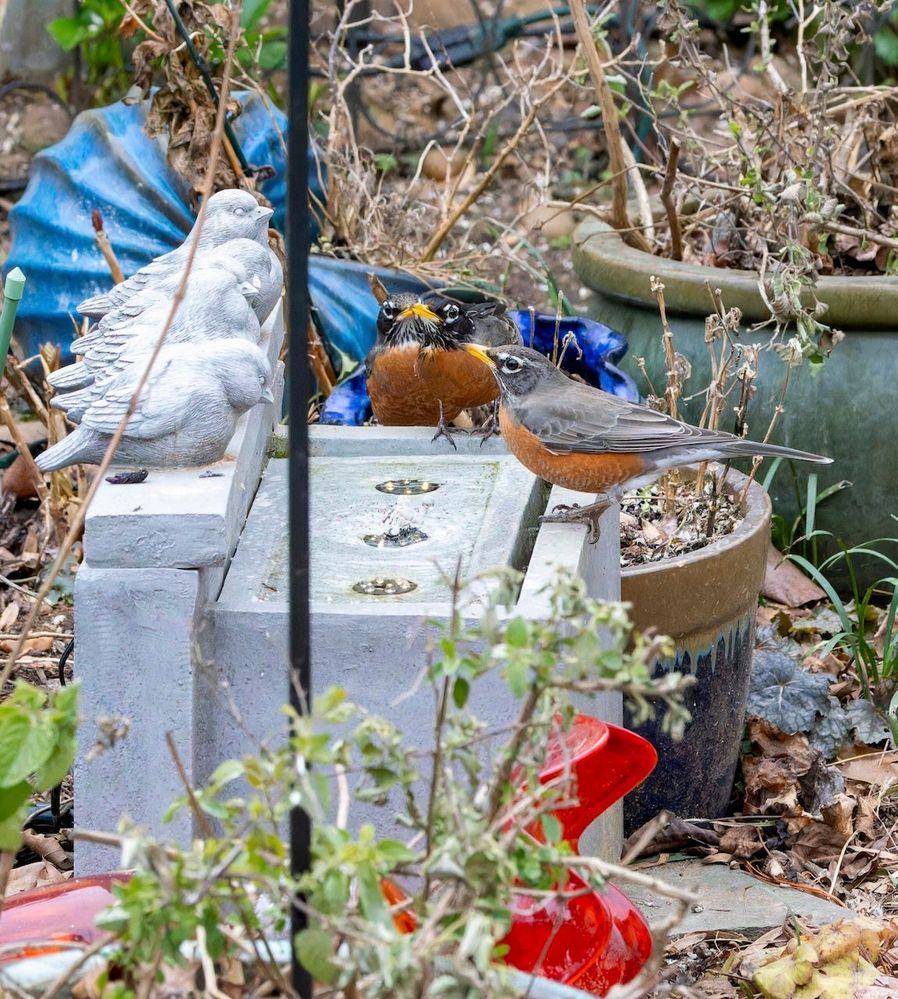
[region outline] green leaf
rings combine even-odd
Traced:
[[[512,659],[508,664],[506,670],[506,680],[513,695],[518,698],[522,697],[526,693],[529,675],[529,665],[524,659]]]
[[[209,782],[211,784],[219,786],[226,784],[243,776],[244,772],[243,764],[236,760],[224,760],[214,771]]]
[[[241,25],[246,31],[250,31],[254,29],[270,7],[272,0],[244,0],[241,12]]]
[[[548,814],[543,814],[540,818],[542,828],[546,841],[551,844],[556,844],[562,841],[562,827],[560,822],[554,815]]]
[[[315,980],[323,984],[331,985],[337,981],[339,970],[333,960],[335,937],[326,930],[319,928],[309,928],[300,932],[295,939],[295,948],[298,959]]]
[[[526,621],[523,617],[519,616],[510,621],[506,627],[505,638],[506,644],[513,647],[523,647],[528,644],[529,634],[529,629]]]
[[[884,25],[874,36],[874,45],[876,53],[883,62],[890,66],[898,65],[898,36],[890,26]]]
[[[16,852],[21,844],[21,830],[26,817],[26,806],[31,794],[31,787],[28,782],[24,781],[12,787],[0,789],[0,851]]]
[[[0,820],[4,820],[15,814],[27,801],[31,794],[31,786],[27,781],[23,781],[18,784],[0,789]]]
[[[470,688],[468,681],[461,677],[456,677],[452,691],[453,700],[456,707],[460,709],[464,707],[468,699]]]
[[[260,69],[268,71],[284,67],[287,61],[288,45],[285,41],[272,41],[262,45],[257,61]]]
[[[76,741],[74,736],[66,734],[60,738],[52,752],[42,766],[38,769],[35,779],[35,789],[41,791],[48,790],[54,787],[62,781],[71,766],[75,756],[76,748]]]
[[[29,719],[24,712],[11,703],[0,705],[0,787],[6,787],[18,783],[21,778],[13,776],[19,754],[31,728]]]
[[[47,24],[46,29],[60,47],[67,51],[71,51],[92,35],[91,26],[78,16],[59,17]]]
[[[375,869],[369,865],[359,865],[358,873],[359,901],[362,913],[369,921],[385,926],[392,925],[392,920]]]
[[[378,852],[383,860],[390,864],[399,864],[410,863],[415,860],[416,853],[400,841],[387,839],[378,842]]]

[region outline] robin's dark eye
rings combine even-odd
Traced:
[[[390,301],[385,301],[382,305],[381,309],[384,316],[387,320],[391,320],[395,317],[396,311],[396,305]]]
[[[451,323],[456,321],[460,315],[460,309],[454,304],[450,303],[444,307],[444,317],[447,322]]]
[[[503,362],[503,370],[510,374],[521,370],[522,366],[522,362],[519,358],[512,356],[507,356]]]

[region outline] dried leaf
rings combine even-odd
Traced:
[[[35,834],[29,830],[25,830],[22,835],[23,846],[31,850],[44,860],[63,871],[72,869],[72,856],[66,852],[60,844],[59,838],[55,836]]]
[[[852,999],[894,999],[898,994],[898,978],[886,975],[881,975],[871,984],[862,988],[856,992]]]
[[[809,730],[813,725],[818,714],[825,714],[829,706],[829,682],[826,676],[811,674],[795,664],[788,656],[780,652],[756,649],[754,659],[747,708],[749,712],[769,722],[785,733],[795,733]]]
[[[898,751],[892,751],[861,756],[838,762],[837,764],[845,779],[857,781],[885,789],[898,783]]]
[[[16,603],[10,603],[4,609],[0,617],[0,631],[8,631],[15,624],[20,612],[20,606]]]
[[[71,878],[72,872],[63,872],[43,859],[21,867],[14,868],[10,874],[7,889],[7,897],[35,888],[60,882]]]
[[[766,999],[848,999],[875,982],[880,975],[873,963],[878,957],[882,947],[894,940],[895,930],[891,924],[881,924],[868,919],[859,918],[851,921],[842,920],[801,938],[800,944],[793,941],[754,971],[753,982]]]
[[[768,548],[766,571],[761,593],[764,597],[790,607],[797,607],[825,599],[825,592],[812,581],[792,562],[784,559],[783,555],[771,544]]]
[[[763,843],[759,829],[753,825],[742,824],[737,826],[728,828],[720,838],[719,850],[723,853],[731,855],[737,859],[748,859],[763,848]]]

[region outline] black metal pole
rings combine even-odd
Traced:
[[[310,232],[308,198],[308,100],[309,0],[289,0],[289,91],[287,147],[287,212],[288,332],[290,349],[288,354],[289,410],[289,612],[290,674],[289,702],[298,712],[307,712],[311,697],[309,574],[309,462],[307,406],[313,390],[307,347],[308,302],[307,277]],[[296,807],[291,813],[290,826],[291,871],[296,875],[310,866],[311,822],[306,812]],[[292,955],[292,984],[301,999],[312,999],[312,978]],[[306,920],[301,910],[294,906],[291,915],[292,937],[305,928]]]

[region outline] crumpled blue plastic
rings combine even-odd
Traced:
[[[584,379],[588,383],[607,392],[635,402],[639,402],[639,393],[633,380],[616,366],[628,349],[625,337],[617,331],[598,321],[582,317],[564,317],[559,320],[554,314],[532,313],[528,310],[509,310],[509,314],[520,330],[525,344],[551,357],[555,345],[561,345],[569,333],[574,337],[562,354],[562,368]],[[364,365],[335,388],[324,404],[319,419],[323,424],[357,426],[365,422],[372,413],[366,386]],[[381,272],[381,278],[391,291],[398,286],[391,272]],[[370,325],[373,340],[374,318]]]
[[[152,139],[143,131],[147,103],[128,105],[120,103],[80,113],[64,139],[35,156],[27,189],[10,214],[12,243],[3,274],[18,265],[27,277],[26,291],[18,309],[15,336],[28,356],[34,354],[43,343],[51,342],[63,347],[66,359],[74,328],[71,320],[77,303],[112,286],[108,267],[95,243],[91,217],[93,209],[100,211],[106,231],[125,274],[130,275],[154,258],[180,244],[193,224],[188,185],[172,171],[165,159],[165,139]],[[273,224],[283,232],[285,223],[286,154],[282,139],[287,120],[279,110],[255,94],[235,94],[243,109],[233,122],[234,132],[251,166],[272,165],[274,176],[260,184],[260,190],[270,199],[275,210]],[[311,148],[308,167],[309,185],[314,196],[324,200],[315,148]]]

